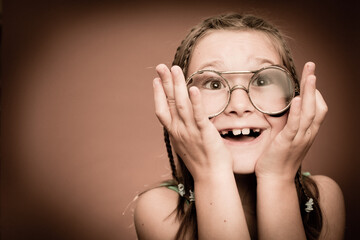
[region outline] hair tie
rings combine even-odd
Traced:
[[[183,184],[181,183],[179,183],[178,186],[178,190],[181,197],[183,197],[185,194],[185,189]]]
[[[309,212],[313,211],[313,205],[314,203],[313,198],[309,198],[309,200],[305,203],[306,207],[305,210],[307,213],[311,213]]]
[[[189,200],[190,202],[194,202],[195,200],[195,195],[193,191],[192,190],[188,191],[190,192]]]

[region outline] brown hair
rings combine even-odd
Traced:
[[[289,49],[283,36],[280,31],[263,19],[250,15],[232,14],[227,14],[210,17],[194,27],[178,47],[174,58],[173,65],[177,65],[181,67],[186,77],[188,74],[188,67],[192,52],[198,40],[211,30],[237,30],[258,31],[266,34],[272,41],[282,60],[282,64],[288,69],[296,83],[296,94],[300,93],[299,82],[292,57]],[[189,189],[194,189],[194,185],[193,178],[180,157],[177,155],[179,171],[177,171],[172,151],[168,132],[164,128],[164,136],[173,177],[173,184],[183,183],[187,191],[185,197],[179,197],[176,213],[180,222],[180,226],[175,239],[183,239],[188,233],[192,234],[192,239],[197,239],[197,228],[195,204],[191,202],[187,206],[186,202],[189,197]],[[300,167],[294,179],[298,195],[299,203],[301,207],[301,215],[307,238],[310,239],[318,239],[322,228],[322,216],[319,204],[319,191],[314,181],[308,177],[303,177]],[[314,202],[313,211],[309,213],[305,212],[305,204],[309,198],[313,198]]]

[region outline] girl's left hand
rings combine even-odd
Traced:
[[[255,168],[255,172],[258,179],[266,178],[267,180],[271,179],[286,180],[293,181],[297,171],[300,167],[301,163],[313,142],[324,119],[328,109],[326,104],[321,94],[316,88],[315,63],[309,62],[304,65],[301,83],[301,94],[293,99],[286,125],[283,129],[271,142],[267,148],[257,161]]]

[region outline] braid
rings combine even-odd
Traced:
[[[173,62],[172,61],[172,65],[178,65],[180,64],[176,62],[178,62],[177,59],[180,58],[180,52],[182,48],[182,47],[185,43],[185,38],[183,41],[182,39],[180,46],[179,45],[177,49],[176,50],[176,51]],[[191,31],[191,32],[194,31],[194,27]]]
[[[195,43],[199,37],[200,36],[204,33],[205,30],[208,30],[204,27],[203,26],[191,40],[189,43],[189,44],[185,53],[184,58],[183,65],[184,63],[183,69],[184,73],[187,73],[188,67],[188,65],[190,57],[193,47],[195,44]]]
[[[298,194],[298,196],[303,224],[304,226],[307,239],[318,239],[322,226],[322,215],[318,199],[319,197],[319,192],[315,182],[311,178],[307,177],[304,178],[301,172],[301,167],[300,167],[295,177],[295,183]],[[314,202],[313,208],[314,214],[311,214],[305,211],[304,205],[311,197]],[[311,192],[310,187],[312,190]]]
[[[172,148],[170,142],[169,134],[167,130],[164,127],[163,129],[164,135],[164,139],[166,146],[168,156],[172,172],[173,179],[174,179],[178,184],[179,180],[177,176],[176,166],[174,160],[172,152]]]

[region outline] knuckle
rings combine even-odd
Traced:
[[[294,127],[290,127],[289,129],[288,127],[288,133],[293,136],[295,136],[298,131],[298,128]]]
[[[156,118],[160,118],[159,119],[163,117],[164,114],[165,116],[165,111],[161,109],[157,109],[156,111],[155,109],[155,115],[158,117]]]
[[[312,132],[311,128],[306,129],[303,134],[298,145],[301,146],[306,146],[310,140],[311,140],[313,135],[313,130]]]
[[[329,109],[328,108],[327,104],[324,104],[323,108],[322,106],[322,111],[324,114],[325,115],[326,115]]]
[[[202,117],[196,117],[195,120],[197,124],[197,126],[201,129],[205,127],[206,125],[206,123]]]
[[[194,118],[197,123],[201,123],[203,119],[200,115],[194,115]]]
[[[312,112],[309,112],[305,115],[306,119],[309,119],[307,120],[311,121],[315,118],[316,112],[314,111],[310,111]]]
[[[182,112],[184,112],[186,109],[186,105],[182,103],[178,103],[177,105],[177,109]]]
[[[306,136],[311,136],[312,132],[310,128],[306,130]]]
[[[315,125],[319,127],[324,120],[327,114],[328,110],[327,106],[326,106],[320,110],[316,117],[314,121],[317,124]]]
[[[308,126],[312,124],[314,121],[316,114],[314,113],[308,113],[310,114],[306,114],[304,120],[304,126]]]
[[[168,95],[167,100],[168,104],[175,104],[175,99],[173,97],[169,97]]]

